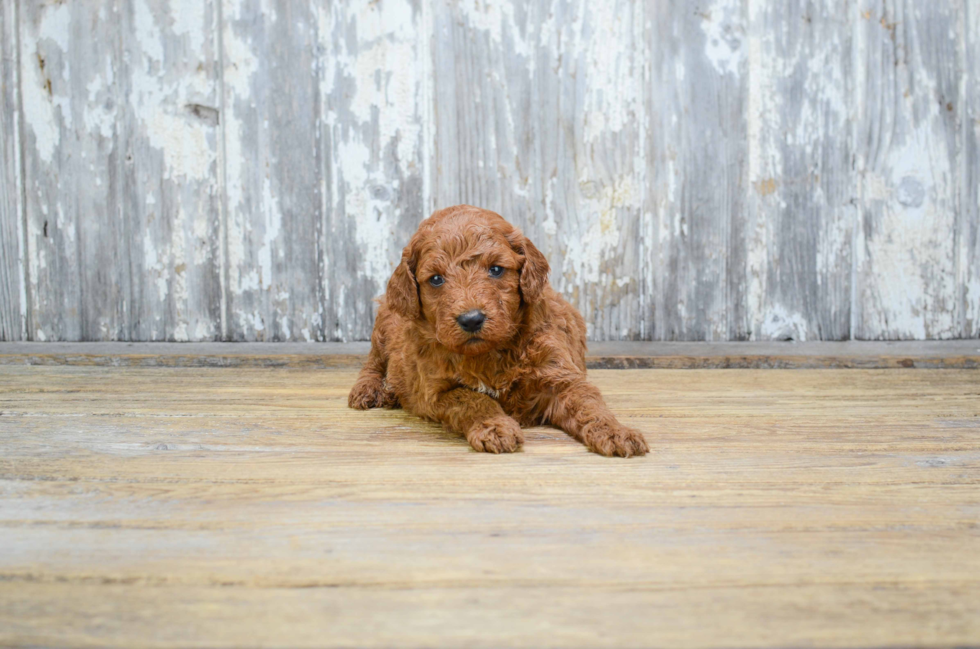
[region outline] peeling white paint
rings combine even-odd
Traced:
[[[58,122],[55,118],[51,99],[45,91],[46,80],[36,65],[26,65],[24,70],[26,74],[23,84],[23,109],[24,119],[34,136],[34,145],[41,160],[45,163],[51,163],[55,152],[60,142],[60,131],[58,127]],[[23,56],[24,60],[30,61],[29,56]]]
[[[198,179],[205,179],[209,177],[216,158],[214,151],[203,128],[190,126],[185,118],[168,114],[160,108],[152,108],[143,113],[147,136],[150,144],[164,153],[168,177],[175,180]]]
[[[145,0],[136,0],[134,4],[137,39],[141,58],[131,68],[132,104],[150,145],[163,152],[168,178],[181,181],[208,179],[216,160],[216,151],[209,141],[211,127],[191,119],[186,107],[201,97],[210,95],[210,84],[206,76],[192,75],[169,79],[163,64],[163,34]],[[190,12],[200,20],[198,31],[204,30],[203,12]],[[182,29],[190,29],[190,25],[183,21]]]
[[[739,76],[743,57],[743,42],[745,34],[742,0],[716,0],[700,13],[701,27],[705,36],[705,56],[720,74],[730,74]]]
[[[104,75],[95,77],[87,84],[88,98],[84,108],[84,122],[86,130],[91,133],[97,132],[104,138],[111,138],[115,132],[119,117],[118,106],[114,101],[113,88],[115,80],[112,61],[106,59]]]
[[[214,339],[214,324],[207,321],[202,320],[197,322],[193,338],[194,341],[206,341]]]
[[[281,248],[278,244],[282,226],[282,214],[278,200],[272,193],[270,180],[266,178],[263,183],[261,214],[263,218],[265,229],[262,237],[257,259],[259,267],[259,287],[266,290],[271,288],[274,274],[273,265],[273,250],[280,252]]]
[[[370,192],[372,181],[384,183],[384,177],[377,173],[373,177],[369,174],[370,152],[366,146],[356,141],[345,141],[338,144],[338,159],[343,161],[344,204],[341,209],[353,220],[357,246],[361,254],[363,274],[374,279],[378,286],[384,286],[392,269],[391,259],[394,255],[392,233],[385,219],[388,208],[388,201],[375,199]]]
[[[205,45],[205,38],[210,32],[203,27],[209,26],[205,11],[209,7],[207,2],[200,0],[168,0],[167,5],[172,21],[172,29],[173,33],[186,39],[187,49],[193,52],[202,52]],[[224,0],[214,0],[219,2]]]
[[[807,340],[808,330],[807,320],[802,314],[791,311],[780,305],[774,305],[764,316],[761,329],[761,340],[783,341],[790,340],[802,342]]]
[[[492,41],[507,49],[507,51],[525,58],[530,57],[532,53],[531,46],[521,34],[514,12],[514,4],[507,2],[499,2],[495,0],[469,0],[456,5],[469,28],[487,33]],[[533,60],[528,62],[533,66]]]
[[[891,191],[879,190],[865,198],[879,203],[873,237],[865,242],[871,255],[862,257],[861,269],[871,282],[865,289],[864,316],[877,318],[874,328],[902,338],[948,338],[956,336],[955,283],[955,250],[949,233],[955,230],[955,213],[946,198],[954,195],[954,188],[948,185],[952,172],[944,135],[935,131],[938,120],[923,120],[913,132],[905,134],[905,143],[894,143],[885,168]],[[868,271],[873,261],[873,273]]]
[[[243,141],[245,128],[238,112],[250,106],[253,75],[258,71],[258,60],[250,45],[240,37],[234,25],[227,23],[223,27],[225,99],[225,111],[221,117],[224,123],[224,139],[225,192],[227,204],[226,228],[227,254],[225,260],[228,276],[228,287],[233,297],[240,296],[245,292],[259,290],[259,275],[257,267],[246,270],[246,252],[245,245],[248,234],[246,226],[245,184],[248,180],[248,162]],[[227,18],[240,19],[243,3],[239,1],[228,1],[225,5]],[[232,314],[240,327],[247,329],[251,320],[244,313]]]
[[[625,44],[633,43],[633,17],[621,10],[617,3],[595,2],[583,2],[581,9],[582,20],[577,25],[576,35],[582,42],[575,49],[584,49],[587,79],[584,101],[584,138],[588,143],[621,131],[625,126],[635,124],[640,94],[640,79],[634,68],[635,63],[632,56],[634,48]],[[582,30],[589,30],[588,39]],[[615,48],[609,43],[618,43]]]
[[[311,7],[314,25],[268,1],[223,0],[224,99],[218,127],[186,109],[214,104],[214,5],[189,0],[136,0],[120,9],[98,8],[99,24],[132,18],[133,30],[119,45],[101,44],[93,62],[77,41],[79,4],[40,4],[20,29],[26,164],[30,174],[82,173],[95,198],[82,195],[79,206],[101,205],[114,180],[105,160],[117,140],[135,148],[137,182],[145,184],[146,231],[135,234],[152,319],[150,336],[209,340],[216,330],[196,291],[222,244],[212,241],[214,195],[225,191],[228,289],[236,308],[226,322],[230,332],[312,340],[321,337],[326,308],[338,307],[339,321],[326,323],[327,335],[353,337],[356,327],[342,310],[353,305],[364,320],[363,279],[382,287],[401,248],[394,229],[405,222],[400,193],[422,184],[423,210],[455,197],[494,202],[527,217],[526,227],[552,256],[557,286],[583,308],[595,336],[636,335],[623,322],[636,300],[653,299],[675,251],[701,241],[690,184],[691,151],[658,151],[658,160],[647,160],[646,133],[656,142],[667,129],[694,136],[730,108],[745,116],[744,213],[729,216],[745,246],[747,281],[704,317],[691,292],[664,306],[684,322],[698,321],[711,336],[728,335],[725,309],[740,299],[753,339],[825,336],[798,303],[780,297],[787,272],[799,272],[781,246],[795,186],[810,187],[809,205],[832,215],[819,228],[815,271],[822,291],[850,260],[856,333],[888,337],[949,337],[980,309],[980,274],[971,265],[976,256],[965,237],[951,243],[956,216],[980,208],[980,194],[966,190],[964,151],[948,151],[950,118],[936,100],[949,82],[930,60],[924,8],[898,15],[905,31],[894,59],[906,67],[895,72],[872,63],[897,47],[877,14],[866,19],[857,5],[819,26],[817,21],[838,8],[830,0],[813,4],[815,26],[800,25],[796,14],[764,0],[715,0],[701,6],[547,0],[525,6],[481,0],[452,4],[362,0]],[[357,284],[324,276],[315,299],[290,283],[298,266],[284,254],[291,239],[311,234],[291,232],[283,210],[294,206],[267,167],[283,163],[265,152],[291,114],[263,108],[264,79],[270,74],[318,75],[319,133],[309,147],[333,183],[321,189],[324,221],[340,223],[358,252]],[[50,277],[58,267],[75,268],[75,203],[38,184],[24,186],[34,216],[27,225],[26,288],[43,313],[55,310],[44,284],[78,279]],[[255,17],[267,31],[272,24],[319,37],[313,70],[267,66]],[[458,78],[435,78],[445,34],[434,34],[435,15],[463,38],[482,68],[463,60]],[[855,148],[853,197],[825,181],[826,143],[847,137]],[[662,60],[652,13],[694,11],[675,23],[695,32],[684,55]],[[980,136],[971,86],[963,76],[955,117],[962,126],[956,137]],[[460,143],[445,140],[437,88],[457,93]],[[968,47],[980,39],[980,12],[961,11],[970,22],[934,31]],[[713,70],[719,106],[716,112],[683,110]],[[438,168],[456,144],[466,148],[463,168]],[[785,15],[793,15],[797,39],[772,29]],[[637,232],[642,236],[638,261],[621,259]],[[115,321],[99,318],[95,335],[115,336]],[[802,158],[813,166],[797,178],[783,177]],[[677,93],[661,116],[656,93]],[[702,253],[713,264],[729,253],[723,248]],[[223,136],[226,155],[219,168],[214,151]],[[43,323],[38,338],[62,335]],[[729,280],[706,271],[703,283]],[[319,260],[324,275],[338,260]],[[58,241],[41,232],[46,220]]]
[[[379,140],[379,147],[382,151],[393,142],[396,146],[397,161],[402,175],[409,175],[418,157],[421,126],[415,107],[419,98],[421,84],[417,53],[417,41],[412,5],[406,0],[389,0],[382,8],[371,2],[354,3],[336,8],[344,13],[333,18],[338,23],[351,14],[356,15],[357,33],[356,49],[349,51],[343,47],[335,51],[332,64],[354,85],[354,93],[350,100],[349,109],[358,122],[365,126],[373,125],[376,114]],[[334,71],[328,68],[326,74],[329,84],[333,83]],[[335,33],[331,28],[326,34]]]
[[[69,48],[69,41],[71,25],[71,13],[69,5],[57,3],[46,5],[43,10],[43,14],[38,31],[38,39],[53,41],[63,53],[67,53]]]
[[[568,293],[568,286],[585,286],[591,283],[612,282],[618,278],[606,276],[602,267],[609,261],[617,258],[622,240],[619,225],[621,212],[638,208],[638,190],[632,177],[627,175],[616,179],[615,183],[596,190],[588,189],[583,193],[582,210],[591,226],[583,236],[566,239],[559,290]]]
[[[134,12],[134,23],[136,39],[144,55],[153,63],[162,64],[164,59],[163,45],[159,28],[157,27],[156,20],[146,0],[133,0]]]
[[[425,153],[432,132],[423,133],[423,102],[429,91],[423,80],[427,44],[425,6],[419,12],[407,0],[395,0],[378,3],[363,0],[347,3],[335,3],[318,15],[318,37],[325,56],[319,72],[322,112],[319,120],[330,137],[330,183],[324,212],[348,219],[354,258],[358,260],[358,280],[367,279],[379,290],[384,287],[404,242],[395,240],[395,227],[405,219],[402,192],[418,186],[413,182],[421,177],[423,210],[430,201],[431,187],[424,175]],[[326,335],[346,339],[364,334],[353,332],[372,316],[370,301],[346,302],[359,296],[350,296],[326,268],[327,275],[320,282],[330,308],[348,312],[347,320]]]
[[[23,117],[34,135],[36,149],[44,163],[51,163],[61,140],[60,124],[71,130],[73,118],[69,98],[61,93],[61,89],[68,86],[71,78],[70,35],[70,9],[66,4],[46,5],[42,11],[36,34],[31,34],[28,26],[21,44]],[[56,61],[60,63],[59,80],[63,83],[52,83]],[[55,115],[56,106],[59,110],[57,119]]]

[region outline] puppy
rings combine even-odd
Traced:
[[[522,426],[550,424],[560,428],[594,452],[607,456],[631,457],[649,452],[642,434],[619,423],[606,406],[598,389],[586,381],[586,328],[583,316],[549,286],[549,264],[541,252],[518,230],[494,212],[462,204],[438,211],[422,223],[411,239],[389,281],[377,315],[369,358],[349,395],[350,408],[401,407],[421,417],[442,423],[449,430],[463,435],[475,450],[496,453],[517,451],[523,443]]]

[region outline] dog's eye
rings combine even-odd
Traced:
[[[500,277],[503,273],[505,269],[502,267],[494,265],[490,267],[488,272],[491,277]]]
[[[433,275],[429,280],[430,285],[434,287],[438,287],[444,284],[445,280],[441,275]]]

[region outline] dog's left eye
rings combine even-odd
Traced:
[[[496,265],[490,267],[488,271],[491,277],[499,277],[504,273],[504,268]]]

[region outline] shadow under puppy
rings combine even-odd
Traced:
[[[549,424],[559,427],[593,451],[602,455],[627,457],[645,454],[649,450],[642,434],[619,423],[606,406],[598,389],[586,381],[586,325],[580,313],[550,287],[548,260],[522,233],[494,212],[462,204],[436,212],[419,226],[389,281],[376,318],[369,357],[348,397],[350,408],[404,407],[407,411],[442,424],[451,431],[464,435],[474,450],[496,453],[518,451],[524,440],[521,426]]]

